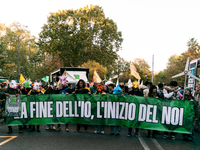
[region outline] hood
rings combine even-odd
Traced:
[[[174,92],[178,92],[180,89],[181,88],[177,86],[173,88],[172,88],[169,86],[165,86],[164,89],[166,89],[168,91]]]
[[[148,89],[148,87],[144,85],[141,85],[139,86],[141,90],[142,89],[145,90],[143,89]]]

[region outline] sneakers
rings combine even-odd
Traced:
[[[173,141],[174,139],[175,141],[175,136],[174,135],[171,136]]]
[[[118,131],[116,134],[117,136],[121,134],[119,133]]]
[[[112,133],[111,131],[111,135],[114,135],[113,131]]]
[[[64,130],[67,132],[69,132],[69,129],[67,128]]]
[[[104,131],[101,131],[101,134],[104,134]]]
[[[19,133],[23,133],[23,130],[21,129],[19,129]]]
[[[7,132],[8,134],[12,133],[12,130],[8,130]]]
[[[97,134],[99,132],[96,130],[95,129],[94,134]]]
[[[56,130],[56,127],[54,126],[51,127],[53,128],[51,129]]]
[[[127,137],[130,137],[132,135],[129,133],[128,132]]]
[[[166,135],[164,135],[163,138],[168,138],[168,136]]]
[[[34,132],[35,130],[35,128],[33,128],[28,131],[30,132]]]
[[[61,127],[59,127],[58,126],[57,131],[61,131]]]
[[[138,138],[138,133],[135,133],[135,137]]]

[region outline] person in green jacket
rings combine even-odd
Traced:
[[[14,95],[17,97],[18,97],[20,93],[18,87],[17,89],[17,85],[16,81],[12,80],[11,81],[10,83],[9,81],[9,86],[8,87],[5,91],[5,96]],[[8,133],[7,131],[8,135],[10,133],[12,133],[12,126],[8,126]],[[19,133],[23,133],[22,128],[21,124],[20,126],[19,124]]]
[[[93,94],[97,92],[97,87],[98,83],[96,82],[95,81],[93,87],[90,88],[91,94]]]

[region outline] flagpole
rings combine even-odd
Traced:
[[[154,54],[152,57],[152,76],[151,81],[153,84],[153,80],[154,68]]]
[[[18,38],[18,51],[17,64],[17,81],[19,84],[19,36]]]

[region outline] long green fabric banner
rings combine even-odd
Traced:
[[[39,95],[21,96],[21,112],[19,117],[7,117],[6,120],[7,125],[11,126],[18,125],[31,125],[52,124],[56,124],[73,123],[77,124],[100,125],[111,125],[122,126],[145,129],[164,131],[170,131],[181,133],[191,133],[192,130],[194,106],[192,102],[188,101],[178,100],[165,100],[145,97],[133,96],[125,95],[127,96],[117,95],[98,95],[76,94],[71,94],[67,95],[61,94],[53,94],[49,95]]]

